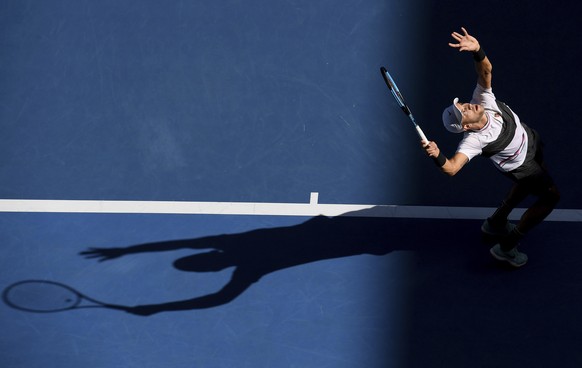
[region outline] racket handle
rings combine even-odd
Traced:
[[[419,136],[424,143],[428,143],[429,141],[422,130],[417,124],[415,127]]]

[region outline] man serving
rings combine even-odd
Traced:
[[[470,35],[465,28],[461,28],[462,33],[453,32],[452,36],[456,43],[449,43],[450,47],[455,48],[462,52],[472,52],[478,79],[472,98],[468,103],[460,102],[458,98],[454,99],[452,104],[444,110],[442,117],[445,128],[454,133],[463,133],[463,137],[454,155],[450,158],[445,157],[433,140],[422,146],[444,174],[455,176],[470,160],[479,155],[489,158],[500,172],[514,181],[514,186],[496,211],[483,223],[481,230],[486,234],[496,236],[500,241],[489,250],[497,260],[508,262],[513,266],[520,267],[527,263],[527,255],[517,250],[520,241],[529,231],[544,220],[553,210],[559,200],[559,191],[544,165],[542,144],[538,133],[521,122],[518,116],[505,104],[497,100],[491,88],[492,72],[492,65],[476,38]],[[508,217],[512,210],[529,195],[537,196],[537,200],[522,216],[517,225],[509,223]]]

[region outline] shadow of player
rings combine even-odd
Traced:
[[[222,289],[214,293],[190,299],[157,304],[142,305],[126,308],[127,312],[139,315],[149,315],[165,311],[176,311],[209,308],[226,304],[233,300],[265,275],[283,269],[317,261],[365,254],[384,255],[394,250],[397,242],[398,249],[404,249],[419,242],[409,233],[415,230],[406,225],[406,220],[364,217],[365,213],[360,212],[332,218],[321,216],[314,217],[303,223],[294,226],[262,229],[236,234],[211,236],[191,239],[168,241],[136,245],[123,248],[91,248],[80,253],[84,257],[107,261],[135,253],[169,251],[181,249],[209,249],[208,252],[198,253],[177,259],[173,264],[176,269],[191,272],[215,272],[230,267],[235,267],[230,280]],[[403,232],[410,232],[405,236],[398,236]]]
[[[436,221],[400,219],[396,218],[365,217],[374,212],[372,208],[335,217],[316,216],[299,225],[254,230],[236,234],[210,236],[193,239],[166,241],[136,245],[123,248],[91,248],[80,253],[84,257],[107,261],[131,254],[149,252],[171,251],[181,249],[210,250],[176,259],[173,264],[176,269],[189,272],[215,272],[230,267],[235,267],[230,280],[217,292],[189,299],[157,304],[141,305],[125,308],[127,312],[144,316],[166,311],[180,311],[216,307],[230,302],[267,274],[287,268],[323,260],[367,254],[382,256],[396,250],[417,250],[426,249],[443,251],[447,248],[455,247],[455,243],[442,237],[431,236],[432,241],[427,243],[427,234],[434,234],[444,231],[443,224]],[[459,253],[458,258],[466,255]]]

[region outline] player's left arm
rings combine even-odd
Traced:
[[[475,63],[475,67],[478,78],[478,84],[487,89],[491,88],[492,74],[492,65],[489,59],[485,54],[485,53],[477,39],[469,34],[465,28],[461,27],[463,33],[453,32],[451,35],[458,43],[449,43],[450,47],[456,48],[460,51],[465,51],[473,53]]]

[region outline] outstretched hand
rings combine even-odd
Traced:
[[[456,32],[454,32],[450,35],[459,43],[449,43],[448,46],[459,49],[459,51],[465,51],[476,52],[480,50],[480,45],[476,38],[468,34],[467,30],[465,28],[461,27],[463,34]]]
[[[123,248],[89,248],[88,250],[78,253],[88,259],[94,259],[92,258],[98,259],[99,263],[107,260],[111,260],[123,256],[125,253]]]

